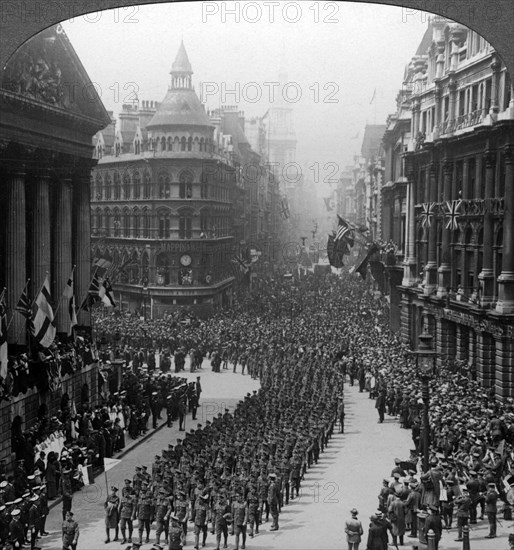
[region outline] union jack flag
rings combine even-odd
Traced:
[[[248,262],[242,257],[242,253],[238,256],[234,256],[232,259],[232,263],[236,266],[238,266],[241,272],[246,275],[249,271],[250,270],[250,266]]]
[[[462,200],[455,200],[451,201],[446,201],[446,205],[447,211],[444,216],[449,219],[446,224],[446,229],[454,230],[459,228],[458,227],[459,210]]]
[[[435,213],[435,203],[434,202],[430,203],[422,203],[422,210],[420,215],[420,219],[422,227],[431,227],[432,219]]]

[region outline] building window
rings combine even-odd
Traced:
[[[159,177],[159,197],[163,199],[164,198],[170,198],[171,194],[170,182],[170,178],[168,176],[162,175],[160,176]]]
[[[141,181],[140,176],[138,172],[137,171],[134,175],[133,180],[133,198],[135,199],[139,199],[140,197],[141,185]]]
[[[110,200],[111,198],[112,186],[112,182],[110,174],[107,174],[105,181],[105,199]]]
[[[138,214],[136,212],[133,217],[134,228],[133,229],[133,237],[138,238],[140,237],[140,218]]]
[[[170,215],[167,213],[159,215],[159,237],[162,239],[169,239],[171,235],[171,226]]]
[[[179,239],[192,239],[192,217],[190,213],[181,213],[179,219]]]
[[[151,188],[150,173],[146,172],[144,177],[144,181],[143,198],[145,199],[149,199],[151,195]]]
[[[186,151],[186,138],[184,137],[182,137],[181,142],[181,151]]]
[[[131,185],[130,178],[128,174],[125,174],[123,180],[123,187],[124,199],[130,199],[131,197]]]
[[[114,197],[113,195],[114,200],[120,200],[121,196],[121,185],[120,176],[116,171],[114,174]]]
[[[150,236],[150,218],[149,213],[147,209],[143,209],[143,237],[145,238],[149,238]]]
[[[182,171],[179,177],[179,197],[182,199],[188,198],[192,198],[192,189],[193,175],[188,171]]]

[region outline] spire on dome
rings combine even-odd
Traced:
[[[171,89],[192,89],[192,82],[191,75],[193,74],[192,67],[187,54],[183,41],[182,40],[178,51],[170,72],[171,76]]]

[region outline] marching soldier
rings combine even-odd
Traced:
[[[489,534],[485,538],[496,538],[497,522],[497,504],[498,494],[496,491],[496,484],[492,482],[488,483],[488,488],[487,492],[485,496],[486,510],[487,515],[490,529]]]
[[[197,550],[199,549],[199,540],[200,534],[201,532],[203,537],[202,544],[204,547],[207,537],[208,506],[207,503],[209,496],[207,495],[201,495],[196,501],[194,505],[194,515],[195,513],[194,522],[195,544],[194,548]]]
[[[142,544],[143,530],[146,530],[146,538],[145,542],[149,544],[150,528],[154,515],[154,501],[149,490],[144,491],[142,490],[140,499],[137,506],[137,511],[139,538],[139,543]]]
[[[175,514],[170,515],[171,524],[169,530],[169,536],[168,540],[169,544],[169,550],[183,550],[183,533],[180,520]]]
[[[235,550],[239,550],[239,544],[240,536],[242,536],[241,550],[245,550],[246,538],[246,533],[248,518],[248,504],[243,500],[243,496],[241,493],[237,493],[236,502],[233,503],[232,508],[233,526],[231,534],[235,534],[235,543],[236,547]],[[277,496],[277,504],[278,502],[278,494]]]
[[[10,512],[11,520],[9,526],[10,536],[14,549],[22,549],[25,537],[23,526],[20,520],[20,510],[16,508]]]
[[[252,539],[254,535],[254,526],[255,528],[255,534],[259,533],[259,521],[260,517],[259,508],[259,498],[257,493],[255,489],[251,486],[248,496],[248,515],[249,535]]]
[[[177,498],[174,503],[174,511],[182,530],[182,545],[185,545],[186,541],[187,529],[187,524],[189,517],[189,509],[188,504],[186,499],[186,495],[185,491],[179,490]]]
[[[220,550],[221,535],[224,539],[224,544],[223,548],[227,548],[228,536],[228,523],[231,521],[230,506],[221,492],[217,497],[217,501],[214,506],[211,518],[212,518],[212,528],[211,533],[216,535],[216,544],[217,542],[216,550]]]
[[[163,531],[164,531],[166,541],[168,537],[169,520],[173,506],[169,496],[168,497],[166,489],[160,488],[155,507],[156,533],[156,544],[160,544],[160,538]]]
[[[270,529],[272,532],[279,529],[278,521],[279,513],[278,506],[279,508],[279,492],[276,481],[276,474],[270,473],[268,477],[270,481],[268,489],[268,498],[267,498],[271,515],[272,515],[272,525]]]
[[[79,527],[77,522],[73,518],[73,513],[70,509],[66,513],[65,521],[63,523],[62,528],[62,532],[63,550],[76,550],[79,536]]]
[[[120,503],[119,513],[121,533],[123,538],[121,543],[124,544],[127,542],[132,543],[133,521],[136,516],[136,500],[134,495],[130,488],[130,487],[125,486],[122,492],[122,497]],[[128,540],[126,536],[126,528],[128,525]],[[131,480],[124,480],[127,482]]]
[[[105,521],[106,533],[107,537],[105,542],[106,544],[110,542],[110,529],[115,529],[115,536],[114,541],[118,541],[118,532],[119,528],[118,524],[119,520],[119,514],[120,500],[117,494],[118,490],[116,486],[111,486],[111,493],[108,497],[104,505],[105,510],[106,514]]]
[[[30,534],[30,540],[31,550],[34,550],[38,532],[39,531],[40,513],[38,503],[39,499],[38,495],[34,494],[30,499],[31,506],[30,506],[28,514],[28,531]]]

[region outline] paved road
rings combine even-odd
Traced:
[[[185,427],[187,431],[192,427],[211,419],[226,408],[232,412],[239,401],[249,392],[260,387],[259,382],[251,379],[250,375],[233,374],[231,370],[223,370],[219,373],[213,373],[205,360],[202,370],[194,373],[181,372],[180,376],[187,377],[191,382],[200,374],[202,385],[202,393],[196,421],[191,421],[191,415],[187,416]],[[125,549],[127,545],[122,546],[118,541],[105,545],[104,510],[103,506],[106,496],[105,476],[98,476],[94,484],[74,494],[72,508],[80,527],[79,550],[89,550],[110,549],[114,550]],[[146,464],[150,470],[155,454],[161,454],[162,449],[167,449],[168,443],[176,443],[177,438],[183,438],[184,432],[178,432],[178,420],[171,428],[163,427],[123,457],[122,462],[107,472],[109,488],[112,484],[120,488],[124,486],[123,480],[127,477],[132,478],[136,465]],[[38,541],[42,549],[61,549],[62,504],[50,511],[46,526],[50,534]],[[149,549],[153,546],[147,543],[143,548]],[[191,534],[188,541],[192,540]]]
[[[383,424],[378,424],[374,403],[366,393],[359,393],[357,387],[345,387],[346,412],[346,428],[344,434],[335,433],[318,464],[309,470],[302,484],[300,499],[292,502],[281,511],[279,531],[269,532],[270,522],[263,524],[258,535],[247,541],[246,549],[285,550],[341,550],[346,547],[344,525],[351,508],[355,507],[359,510],[365,533],[361,548],[365,548],[369,517],[378,507],[377,497],[382,481],[393,470],[395,458],[407,458],[412,445],[410,431],[401,429],[395,419],[387,417]],[[258,387],[258,383],[248,376],[234,375],[230,370],[215,374],[205,367],[201,373],[204,391],[202,395],[203,406],[197,418],[202,422],[227,408],[233,408],[246,393]],[[116,549],[122,548],[118,542],[104,545],[103,502],[105,495],[105,481],[99,477],[95,486],[74,497],[74,506],[81,528],[79,550]],[[155,453],[166,447],[169,441],[175,441],[180,432],[175,428],[163,428],[125,457],[120,465],[108,472],[110,484],[122,485],[122,480],[128,475],[132,476],[136,464],[150,464]],[[504,527],[499,529],[500,538],[489,540],[483,538],[487,533],[487,520],[482,520],[471,532],[471,550],[508,550],[507,533],[512,531],[512,522],[502,521]],[[43,539],[43,548],[59,548],[60,506],[51,515],[47,524],[54,535]],[[456,532],[454,528],[450,533],[444,532],[439,550],[462,550],[462,543],[455,542]],[[215,549],[214,537],[208,534],[206,549]],[[406,538],[404,548],[410,549],[413,539]],[[190,532],[186,548],[192,548],[193,537]],[[234,548],[234,538],[229,537],[229,548]],[[151,550],[152,544],[143,545],[143,550]],[[197,375],[188,374],[189,379]]]

